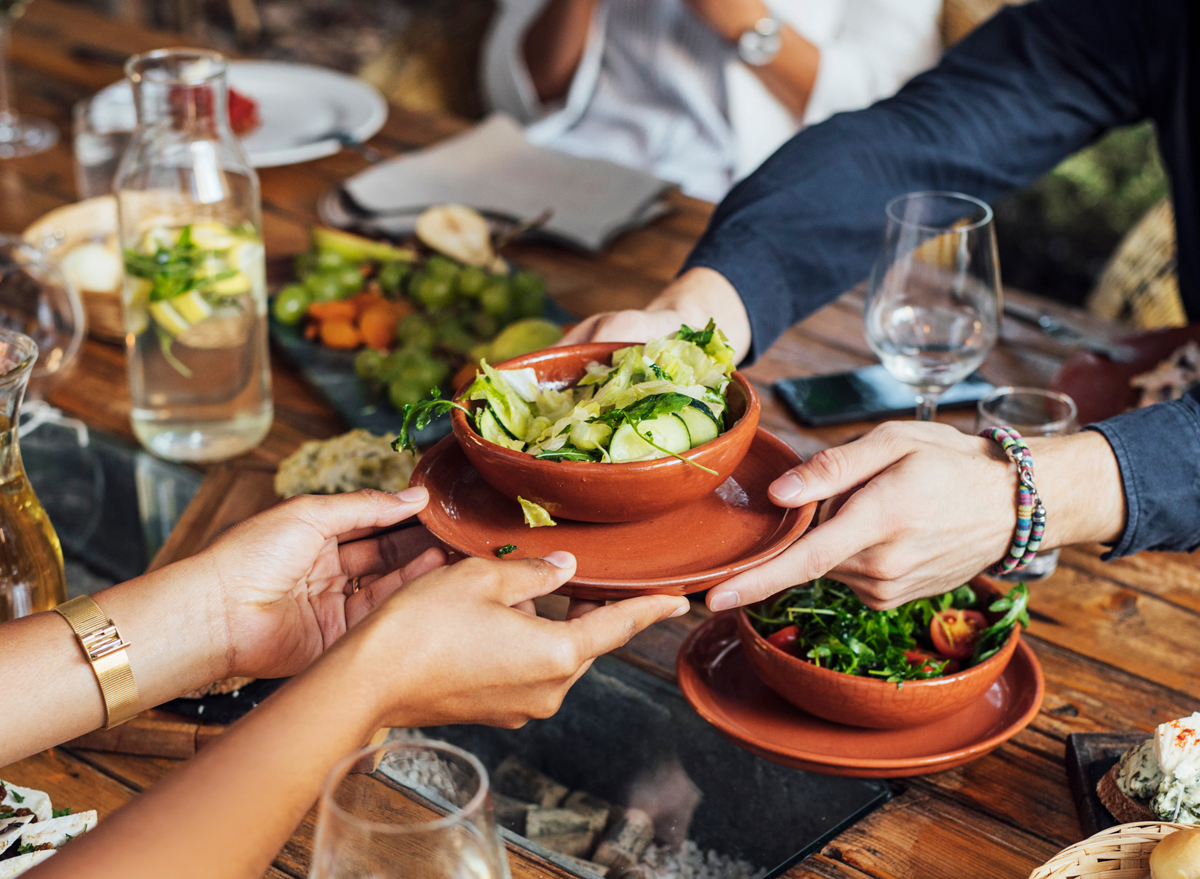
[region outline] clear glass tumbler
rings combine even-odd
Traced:
[[[476,758],[465,751],[443,742],[416,740],[369,747],[347,757],[331,771],[320,800],[310,875],[311,879],[411,879],[508,879],[507,858],[497,830],[486,770]]]
[[[58,129],[47,120],[19,116],[12,102],[12,80],[9,60],[12,24],[22,15],[30,0],[0,0],[0,159],[18,158],[43,152],[54,146],[58,140]]]
[[[1024,437],[1041,437],[1066,435],[1079,431],[1076,403],[1068,395],[1043,389],[1007,386],[995,389],[978,402],[975,425],[976,432],[993,427],[1011,427]],[[1058,548],[1041,552],[1024,568],[998,578],[1009,582],[1041,580],[1055,572],[1059,555]]]
[[[926,421],[935,418],[937,402],[947,388],[967,377],[982,363],[998,338],[1001,292],[992,209],[987,204],[971,196],[950,192],[915,192],[894,199],[886,205],[887,223],[883,243],[869,280],[864,313],[864,336],[890,374],[913,389],[916,399],[916,419]]]
[[[73,144],[77,193],[80,200],[109,195],[113,192],[115,178],[123,155],[129,144],[136,126],[136,113],[131,99],[133,93],[118,89],[114,95],[108,95],[98,100],[94,97],[78,101],[73,108],[74,139]]]
[[[258,178],[228,124],[226,61],[219,53],[176,48],[133,56],[125,67],[134,90],[138,124],[122,160],[115,184],[125,268],[123,299],[134,433],[148,450],[167,459],[201,462],[231,458],[260,444],[272,422],[266,307],[265,263]]]

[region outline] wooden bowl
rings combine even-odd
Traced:
[[[52,260],[59,260],[78,245],[89,242],[100,242],[119,254],[117,209],[115,197],[108,194],[56,208],[36,220],[22,232],[22,238],[28,243],[43,250]],[[120,284],[113,290],[78,289],[86,312],[89,335],[107,342],[124,342],[125,330]]]
[[[744,609],[737,613],[738,632],[751,666],[762,681],[787,701],[808,713],[837,723],[876,729],[899,729],[921,725],[958,712],[983,696],[1003,673],[1013,655],[1020,637],[1020,625],[1016,626],[1001,650],[983,663],[951,675],[927,680],[905,681],[902,686],[876,678],[854,675],[823,668],[774,646],[756,631]],[[989,580],[978,576],[970,583],[978,593],[999,598],[999,593]]]
[[[715,475],[672,456],[651,461],[612,464],[547,461],[486,441],[476,432],[461,409],[452,413],[452,429],[464,453],[485,481],[502,494],[514,500],[519,496],[542,505],[552,516],[586,522],[612,523],[642,521],[685,507],[717,489],[733,473],[747,453],[754,438],[760,413],[759,399],[750,384],[740,373],[736,372],[726,390],[727,416],[737,419],[727,431],[711,441],[684,453],[682,457],[716,471]],[[533,368],[542,384],[558,388],[570,387],[585,375],[587,365],[593,361],[608,362],[613,352],[631,343],[595,343],[547,349],[498,364],[497,369]]]
[[[1029,879],[1090,879],[1094,877],[1125,877],[1129,879],[1150,879],[1149,856],[1163,838],[1178,830],[1196,828],[1192,826],[1162,822],[1137,822],[1111,827],[1065,849],[1032,872]]]

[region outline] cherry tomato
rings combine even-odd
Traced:
[[[930,634],[935,648],[942,656],[957,659],[970,659],[981,632],[988,627],[988,622],[982,613],[972,610],[948,609],[934,615],[930,623]]]
[[[920,648],[915,648],[904,652],[909,664],[922,666],[922,671],[929,673],[935,671],[934,663],[946,662],[941,674],[953,674],[960,670],[960,665],[958,659],[949,659]]]
[[[767,637],[768,642],[774,646],[786,652],[790,652],[789,647],[798,639],[799,631],[797,625],[789,625]]]

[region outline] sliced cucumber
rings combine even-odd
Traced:
[[[608,451],[614,463],[656,459],[671,453],[682,453],[691,448],[690,434],[684,421],[674,413],[641,422],[636,430],[628,423],[622,425],[613,436]],[[648,438],[665,451],[660,451],[642,437]]]
[[[688,406],[677,415],[688,427],[692,449],[716,438],[719,433],[718,423],[706,406],[702,408]]]
[[[509,448],[522,449],[524,444],[511,436],[503,427],[490,406],[481,410],[478,419],[478,426],[480,434],[487,441]]]

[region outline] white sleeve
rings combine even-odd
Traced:
[[[814,124],[840,111],[860,109],[894,93],[913,76],[936,63],[941,50],[938,22],[942,0],[846,0],[842,21],[833,39],[818,43],[820,54],[819,70],[805,110],[804,125]]]

